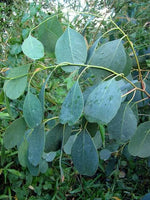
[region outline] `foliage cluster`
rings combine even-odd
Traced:
[[[136,1],[126,5],[125,1],[104,3],[97,0],[93,6],[88,2],[81,13],[81,6],[72,5],[77,14],[70,23],[61,11],[63,5],[59,4],[56,10],[55,0],[51,5],[51,13],[44,13],[42,3],[28,3],[23,1],[19,6],[15,2],[2,20],[1,59],[1,86],[0,99],[1,111],[0,116],[1,120],[1,166],[2,182],[13,184],[14,179],[19,187],[13,186],[2,187],[3,192],[0,198],[12,198],[11,190],[17,199],[33,199],[36,193],[36,198],[55,199],[77,198],[82,199],[114,199],[121,198],[138,199],[150,189],[144,187],[142,193],[138,192],[138,185],[134,186],[127,183],[127,179],[139,183],[140,177],[133,172],[135,168],[141,171],[139,167],[144,167],[141,178],[149,177],[149,160],[137,158],[149,158],[150,154],[149,144],[150,140],[150,111],[149,107],[150,91],[149,58],[149,32],[147,10],[139,15],[139,10],[147,5],[146,1],[142,4]],[[97,12],[93,12],[92,6],[96,9],[106,7],[113,16],[105,20],[106,14],[103,18]],[[20,6],[27,8],[26,13],[22,12],[17,13]],[[62,184],[59,183],[59,168],[60,170]],[[20,162],[22,169],[22,173],[18,170]],[[19,22],[14,29],[15,19]],[[6,5],[2,3],[3,13]],[[68,181],[69,185],[65,185],[64,179]],[[47,190],[52,190],[46,196]],[[99,19],[101,24],[96,26]],[[13,14],[13,20],[9,21]],[[45,1],[45,6],[49,3]],[[10,150],[13,147],[15,151]],[[93,180],[88,177],[92,176]]]

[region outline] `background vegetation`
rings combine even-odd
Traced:
[[[84,5],[78,1],[65,0],[60,2],[47,0],[41,1],[34,1],[30,3],[26,1],[14,0],[0,2],[0,62],[0,149],[0,199],[29,200],[35,199],[38,200],[61,199],[73,200],[77,199],[86,200],[105,200],[109,199],[122,200],[130,200],[141,199],[150,189],[149,183],[150,177],[150,162],[149,158],[143,159],[129,155],[127,148],[121,148],[112,154],[109,159],[105,159],[100,161],[98,170],[93,177],[81,176],[75,169],[68,155],[63,156],[62,167],[64,171],[64,181],[61,180],[59,165],[59,151],[52,163],[50,161],[48,170],[45,173],[35,177],[31,175],[27,169],[20,166],[17,154],[17,149],[10,150],[6,150],[3,145],[3,138],[6,129],[13,120],[20,116],[24,97],[12,101],[5,96],[3,90],[4,78],[7,74],[9,69],[29,62],[22,52],[21,46],[24,40],[28,35],[30,30],[48,17],[54,14],[58,14],[58,18],[62,25],[63,31],[69,24],[71,28],[79,31],[86,39],[89,46],[100,36],[115,26],[108,20],[110,14],[117,25],[127,34],[134,45],[144,76],[149,78],[150,57],[150,34],[149,30],[150,24],[150,1],[145,0],[143,1],[138,0],[130,1],[122,0],[102,1],[98,0],[94,1],[86,0]],[[57,74],[54,73],[49,84],[46,89],[46,108],[49,118],[51,113],[58,115],[62,103],[67,93],[73,84],[75,75],[69,77],[63,72],[58,70]],[[47,76],[48,72],[44,72],[37,74],[31,83],[33,92],[40,91],[43,81]],[[139,121],[143,122],[150,119],[149,101],[146,106],[139,108]],[[135,77],[138,75],[136,63],[129,44],[125,42],[124,46],[132,59],[134,68],[132,72]],[[110,41],[121,37],[120,33],[112,31],[104,40]],[[47,55],[41,62],[45,65],[49,65],[55,61],[52,54],[50,59]],[[31,72],[35,70],[37,64],[33,63]]]

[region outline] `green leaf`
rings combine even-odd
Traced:
[[[62,125],[63,124],[57,124],[54,128],[49,131],[48,132],[46,136],[45,148],[45,152],[47,153],[52,151],[56,151],[60,149],[62,145],[63,145],[66,143],[71,133],[71,127]],[[61,143],[63,142],[63,144]]]
[[[90,176],[94,175],[98,167],[98,161],[99,163],[97,151],[93,142],[90,136],[86,130],[84,130],[78,135],[72,147],[72,151],[71,154],[73,162],[75,167],[79,172],[81,175],[85,175]]]
[[[148,122],[145,122],[139,125],[135,133],[131,139],[128,146],[129,153],[134,156],[138,156],[143,158],[148,157],[150,156],[150,121],[146,121]]]
[[[102,139],[101,135],[99,131],[98,130],[93,138],[92,138],[95,145],[96,149],[99,149],[102,145]]]
[[[126,64],[123,72],[125,76],[129,75],[130,71],[131,73],[132,64],[132,60],[128,54],[126,52]]]
[[[92,92],[89,96],[86,102],[84,112],[86,119],[90,122],[96,122],[99,124],[108,124],[114,117],[116,115],[119,108],[121,104],[121,92],[119,87],[118,86],[117,81],[116,81],[113,79],[106,81],[100,83]]]
[[[10,48],[10,54],[12,55],[16,55],[20,53],[22,51],[21,46],[21,45],[17,43],[15,44],[10,46],[11,50]]]
[[[57,63],[68,62],[78,64],[82,64],[86,62],[87,53],[87,49],[85,41],[83,36],[74,30],[68,27],[61,37],[57,40],[56,46],[55,49],[55,53],[57,61]],[[71,72],[79,68],[80,67],[74,66],[65,66],[67,67],[62,67],[64,71]]]
[[[39,125],[39,126],[34,128],[34,129],[28,137],[28,159],[30,163],[34,166],[36,166],[40,163],[44,149],[45,138],[44,127],[43,125]]]
[[[88,64],[92,65],[101,66],[108,68],[119,73],[124,73],[125,71],[127,75],[128,72],[127,68],[128,68],[127,62],[127,58],[125,50],[122,43],[122,40],[116,40],[108,42],[97,48],[98,43],[98,39],[93,45],[92,49],[92,53],[90,53],[90,56],[88,60]],[[110,72],[104,70],[92,68],[93,69],[90,69],[95,76],[97,80],[101,80],[110,75]]]
[[[114,139],[118,141],[126,142],[127,141],[132,137],[135,132],[137,128],[137,121],[136,117],[133,112],[129,105],[126,103],[122,103],[119,110],[118,111],[116,115],[108,125],[108,131],[110,139]]]
[[[68,140],[71,134],[72,128],[73,127],[67,126],[69,125],[65,125],[63,129],[63,144],[62,145],[64,146]]]
[[[83,97],[80,87],[78,82],[76,82],[71,89],[67,95],[63,103],[60,113],[60,121],[63,125],[64,124],[68,123],[70,126],[76,123],[79,119],[82,113],[84,104]]]
[[[43,84],[39,94],[39,100],[40,100],[43,112],[44,112],[45,96],[45,88],[52,74],[52,72],[50,72],[50,73],[47,77],[44,83]]]
[[[5,81],[4,84],[4,92],[6,93],[7,97],[9,97],[11,99],[16,99],[22,95],[26,87],[27,81],[27,74],[29,69],[29,65],[26,65],[22,66],[11,69],[10,70],[8,76],[6,77],[11,79]]]
[[[88,52],[87,57],[87,61],[85,62],[89,64],[90,62],[90,61],[94,55],[100,41],[100,38],[98,38],[89,49]]]
[[[10,118],[13,120],[14,120],[14,118],[10,104],[10,102],[7,96],[5,94],[5,102],[6,108]]]
[[[58,39],[63,33],[61,26],[56,16],[52,16],[51,18],[47,20],[39,26],[38,31],[38,38],[42,43],[44,46],[45,51],[50,55],[51,55],[55,52],[55,48],[56,42]]]
[[[35,167],[36,166],[34,166],[28,161],[27,160],[27,165],[28,169],[32,176],[38,176],[40,172],[39,165]]]
[[[14,169],[7,169],[7,171],[16,176],[20,177],[24,177],[24,175],[18,171]]]
[[[91,57],[89,61],[89,64],[101,66],[108,68],[115,71],[119,73],[123,73],[124,70],[126,65],[126,53],[122,43],[122,40],[115,40],[106,43],[99,47]]]
[[[71,150],[73,145],[76,138],[76,135],[71,135],[68,140],[64,146],[64,152],[69,155],[71,154]]]
[[[25,39],[22,45],[22,50],[25,55],[30,58],[34,60],[42,58],[44,55],[44,48],[42,43],[38,40],[30,35],[29,35],[27,39]]]
[[[96,123],[88,123],[86,127],[92,138],[93,137],[94,137],[97,132],[98,128],[98,124]]]
[[[0,119],[10,119],[10,117],[8,113],[2,113],[1,111],[0,115]]]
[[[26,124],[24,120],[24,118],[20,118],[16,120],[6,129],[6,131],[4,137],[4,145],[6,149],[7,147],[7,149],[15,147],[15,146],[20,144],[24,136],[26,128]]]
[[[48,168],[48,163],[46,162],[47,161],[42,159],[39,165],[39,168],[40,172],[44,174],[44,172],[45,174]]]
[[[100,158],[103,160],[108,160],[110,158],[111,154],[111,152],[107,149],[102,149],[100,152]]]
[[[44,159],[48,162],[52,162],[56,156],[56,152],[52,152],[46,153],[44,151],[43,158]]]
[[[20,163],[23,167],[26,167],[27,165],[27,157],[28,147],[28,143],[25,137],[23,141],[21,144],[18,149],[18,159]]]
[[[45,147],[45,152],[47,153],[52,151],[56,151],[60,149],[61,147],[63,136],[63,128],[64,126],[60,124],[57,125],[52,129],[49,131],[48,132],[46,136]]]
[[[101,124],[99,124],[99,129],[100,133],[103,146],[104,148],[105,146],[105,127]]]
[[[29,91],[27,95],[26,95],[23,107],[23,114],[26,122],[30,128],[33,128],[37,126],[41,123],[43,115],[42,108],[41,104],[38,98],[30,92]]]

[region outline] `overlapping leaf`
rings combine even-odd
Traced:
[[[84,130],[78,135],[72,147],[72,151],[71,154],[73,162],[75,167],[79,172],[80,174],[90,176],[94,175],[98,167],[98,161],[99,163],[97,151],[91,137],[90,136],[86,130]]]
[[[134,156],[138,156],[143,158],[145,157],[149,157],[150,155],[150,121],[146,121],[148,122],[145,122],[139,125],[135,133],[131,139],[128,146],[129,153],[133,155]]]
[[[54,128],[49,131],[46,136],[45,147],[45,152],[47,152],[56,151],[60,149],[62,145],[62,141],[64,146],[65,142],[66,143],[71,133],[71,127],[62,125],[63,124],[57,124]]]
[[[126,53],[124,47],[122,43],[122,40],[116,40],[110,41],[102,45],[98,48],[97,48],[99,40],[97,40],[90,49],[89,52],[88,61],[87,59],[88,64],[105,67],[119,73],[125,73],[125,75],[128,75],[130,71],[131,67],[131,65],[129,57]],[[103,79],[110,74],[108,71],[100,69],[92,68],[91,70],[95,77],[100,80]]]
[[[118,86],[117,82],[113,79],[106,81],[100,83],[93,91],[89,96],[87,100],[85,105],[84,112],[86,119],[90,122],[95,122],[104,124],[108,124],[114,117],[116,115],[119,108],[121,104],[121,92],[119,87]]]
[[[44,55],[44,48],[42,43],[34,37],[30,35],[29,34],[28,38],[25,39],[22,45],[22,50],[25,55],[30,58],[34,60],[36,60],[42,58]]]
[[[111,139],[114,139],[118,141],[122,141],[125,142],[131,138],[135,132],[137,127],[137,121],[136,117],[133,112],[129,105],[126,103],[122,103],[124,104],[121,104],[120,108],[117,113],[116,115],[108,125],[108,132]]]
[[[56,16],[53,16],[47,20],[39,26],[38,31],[38,38],[42,43],[44,46],[45,51],[50,55],[53,55],[55,51],[55,47],[57,39],[63,34],[63,32],[60,24]]]
[[[74,30],[68,27],[61,37],[57,40],[56,46],[55,49],[55,53],[57,61],[57,63],[68,62],[78,64],[84,64],[86,61],[87,53],[87,49],[84,37]],[[64,70],[68,72],[71,72],[79,68],[75,66],[65,66],[67,67],[63,67],[63,71]]]
[[[126,53],[121,40],[114,40],[109,42],[108,42],[104,44],[97,49],[95,51],[91,57],[89,61],[89,64],[101,66],[111,69],[119,73],[123,72],[126,65]]]
[[[15,120],[6,130],[4,137],[4,145],[7,149],[15,147],[16,145],[20,145],[21,141],[22,142],[25,132],[26,128],[26,124],[24,119],[22,118],[18,118],[20,119]]]
[[[45,139],[44,126],[42,125],[38,125],[40,126],[35,127],[33,131],[29,134],[28,139],[28,159],[30,163],[34,166],[36,166],[40,163],[44,149]]]
[[[63,103],[60,114],[60,121],[63,125],[64,124],[68,123],[70,126],[76,123],[79,119],[82,113],[84,104],[83,97],[80,87],[78,82],[76,82],[71,89],[67,95]]]

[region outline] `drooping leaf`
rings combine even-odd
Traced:
[[[25,39],[22,45],[22,50],[25,55],[30,58],[34,60],[42,58],[44,55],[44,48],[42,43],[34,37],[30,35],[29,34],[28,38]]]
[[[129,153],[134,156],[138,156],[143,158],[148,157],[150,156],[150,144],[149,146],[150,142],[150,121],[146,121],[148,122],[145,122],[139,125],[135,133],[131,139],[128,146]]]
[[[40,163],[44,149],[45,138],[44,127],[43,125],[38,125],[40,126],[35,127],[33,131],[29,134],[28,139],[28,159],[30,163],[34,166],[36,166]]]
[[[64,124],[68,123],[70,126],[76,123],[79,119],[82,113],[84,104],[83,97],[80,87],[78,82],[76,82],[71,89],[67,95],[63,103],[60,113],[60,121],[63,125]]]
[[[75,167],[79,172],[80,174],[90,176],[94,175],[98,167],[98,156],[97,151],[91,137],[90,136],[86,130],[84,130],[78,135],[72,147],[72,151],[71,154],[73,162]]]
[[[63,33],[61,26],[56,16],[53,16],[47,20],[39,26],[38,31],[38,38],[42,43],[44,46],[45,51],[49,54],[47,55],[53,55],[55,51],[55,48],[56,42],[58,39]]]
[[[37,126],[41,123],[43,115],[42,108],[41,104],[38,98],[30,92],[28,92],[28,94],[26,96],[23,107],[23,114],[26,122],[30,128],[33,128]]]
[[[52,151],[56,151],[60,149],[61,147],[63,136],[63,125],[59,124],[57,125],[52,129],[49,131],[48,132],[46,136],[45,147],[45,152],[47,153]]]
[[[136,117],[133,112],[129,105],[126,103],[122,103],[119,110],[118,111],[116,115],[111,121],[108,125],[108,131],[110,139],[116,139],[114,140],[125,142],[131,138],[135,132],[137,128],[137,121]]]
[[[78,64],[84,64],[86,60],[87,54],[87,49],[84,37],[74,30],[68,27],[61,37],[58,39],[56,45],[55,49],[55,53],[57,61],[57,63],[68,62]],[[76,66],[66,66],[62,69],[68,72],[71,72],[79,68]]]
[[[18,149],[18,159],[20,163],[23,167],[26,167],[27,165],[27,157],[28,147],[28,143],[25,137],[23,141],[21,144]]]
[[[16,120],[6,129],[6,131],[4,137],[4,145],[7,149],[15,147],[15,146],[20,144],[24,136],[26,128],[26,124],[24,120],[24,118],[20,118]]]
[[[22,95],[26,87],[27,81],[27,74],[29,69],[29,65],[25,65],[23,66],[22,66],[10,69],[9,73],[7,77],[7,78],[11,78],[10,79],[5,81],[4,84],[4,90],[8,98],[9,97],[11,99],[16,99]]]
[[[85,105],[84,112],[86,119],[90,122],[95,122],[99,124],[108,124],[114,117],[116,115],[119,108],[121,104],[121,92],[119,87],[118,86],[118,85],[114,79],[110,79],[112,80],[105,81],[100,83],[93,91],[89,96]]]

